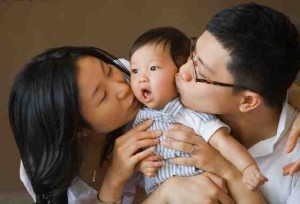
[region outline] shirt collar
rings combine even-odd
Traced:
[[[145,107],[139,112],[137,117],[135,118],[147,118],[151,120],[158,121],[166,121],[170,123],[174,123],[176,122],[175,117],[183,107],[179,100],[179,98],[176,98],[170,102],[161,109],[158,110],[152,109]]]
[[[289,105],[286,99],[283,104],[283,105],[278,125],[277,131],[275,136],[259,142],[250,148],[248,150],[253,157],[259,157],[268,155],[273,153],[276,145],[285,135],[289,132],[292,125],[295,117],[297,113],[296,109]]]
[[[183,107],[179,100],[179,98],[176,98],[170,102],[160,110],[158,111],[169,114],[173,116],[175,116],[180,110]]]

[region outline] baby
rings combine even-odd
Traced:
[[[188,37],[180,31],[174,28],[168,27],[162,27],[150,30],[140,36],[134,43],[129,54],[131,65],[131,86],[137,99],[145,105],[138,114],[134,122],[134,126],[139,124],[148,119],[154,120],[154,124],[148,130],[168,130],[169,125],[173,123],[180,123],[192,128],[197,134],[201,136],[211,145],[218,150],[221,154],[238,168],[243,174],[243,179],[244,183],[250,182],[256,184],[252,191],[268,180],[261,174],[256,163],[244,147],[231,136],[229,134],[230,128],[215,116],[211,114],[199,113],[186,108],[180,103],[175,83],[175,76],[180,66],[186,62],[190,54],[190,41]],[[189,153],[183,152],[177,150],[165,148],[158,144],[155,148],[154,154],[159,156],[151,156],[140,163],[139,170],[145,174],[145,189],[147,194],[151,193],[163,182],[170,177],[175,176],[192,176],[204,172],[200,169],[192,166],[183,166],[172,164],[168,160],[177,157],[189,157],[195,147],[192,145]],[[164,135],[160,137],[160,141],[167,140]],[[160,157],[164,160],[163,166]]]

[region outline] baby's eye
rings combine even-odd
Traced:
[[[151,66],[150,69],[151,71],[155,71],[158,67],[159,66]]]
[[[138,73],[138,69],[131,69],[131,73],[135,74]]]

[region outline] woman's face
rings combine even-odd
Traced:
[[[77,63],[78,67],[78,73],[77,77],[79,90],[79,98],[80,110],[83,117],[91,126],[92,129],[98,133],[108,133],[124,125],[134,119],[140,107],[140,103],[135,98],[129,84],[128,84],[122,71],[110,64],[108,64],[92,56],[89,56],[80,58]]]

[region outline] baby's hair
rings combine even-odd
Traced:
[[[148,44],[153,44],[151,43],[158,44],[163,43],[164,45],[165,46],[170,45],[170,53],[173,61],[176,65],[178,68],[186,62],[189,56],[190,52],[190,40],[184,33],[177,29],[172,27],[158,27],[160,28],[155,28],[148,31],[147,31],[137,38],[133,44],[130,50],[129,55],[129,59],[131,59],[132,55],[140,48]]]

